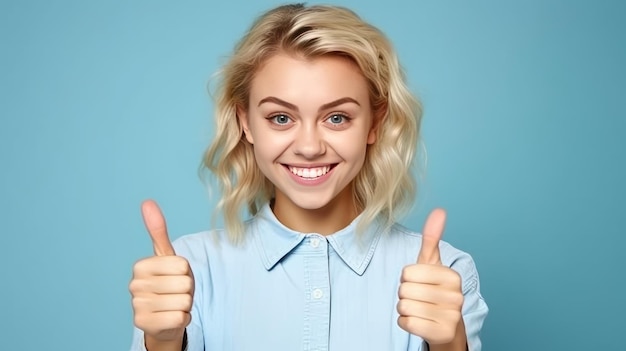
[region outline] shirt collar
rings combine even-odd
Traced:
[[[311,233],[303,233],[292,230],[283,225],[276,217],[267,202],[255,216],[253,222],[255,242],[266,270],[270,270],[305,239],[306,235]],[[380,221],[376,220],[357,236],[356,228],[361,216],[359,215],[353,222],[338,232],[325,236],[329,243],[343,261],[358,275],[362,275],[365,271],[370,262],[383,231],[383,227]]]
[[[361,218],[360,214],[349,226],[333,234],[326,237],[333,248],[345,263],[358,275],[363,275],[371,260],[383,232],[383,228],[382,223],[378,220],[374,220],[363,232],[357,233],[356,229],[357,225]]]

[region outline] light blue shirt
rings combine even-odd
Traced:
[[[246,240],[244,245],[236,246],[230,244],[224,231],[204,232],[181,237],[173,243],[176,253],[189,261],[195,278],[195,290],[191,324],[187,327],[188,351],[245,351],[249,350],[272,351],[345,351],[358,350],[399,351],[428,350],[422,339],[403,330],[397,324],[398,314],[396,308],[401,273],[404,266],[415,263],[421,244],[421,236],[397,224],[385,232],[380,224],[375,223],[359,236],[355,232],[357,219],[343,230],[328,236],[311,233],[301,233],[288,229],[277,220],[267,204],[256,216],[246,222]],[[479,290],[479,278],[472,257],[442,241],[440,247],[442,263],[457,271],[462,278],[462,288],[464,296],[463,315],[470,351],[481,351],[479,333],[488,310]],[[135,328],[131,350],[145,350],[142,331]]]

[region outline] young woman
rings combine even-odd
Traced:
[[[415,188],[411,172],[422,110],[407,88],[395,52],[383,34],[344,7],[287,5],[269,11],[258,19],[236,47],[233,55],[221,72],[222,84],[217,98],[216,138],[205,154],[204,164],[219,180],[223,196],[219,204],[225,219],[225,229],[183,236],[170,245],[163,216],[154,202],[146,201],[142,207],[145,224],[153,240],[155,255],[135,263],[130,287],[136,327],[131,350],[169,350],[481,350],[479,332],[488,309],[479,292],[479,278],[471,256],[442,241],[446,213],[438,208],[430,214],[420,235],[395,223],[399,215],[411,204]],[[252,217],[244,220],[241,214],[246,207]]]

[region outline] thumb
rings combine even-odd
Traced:
[[[441,240],[445,226],[446,216],[446,212],[442,209],[439,208],[432,211],[428,217],[424,226],[422,234],[422,245],[418,257],[417,263],[424,264],[441,264],[441,261],[439,247],[439,241]]]
[[[157,204],[152,200],[147,200],[142,203],[141,210],[145,226],[152,240],[155,255],[160,256],[172,256],[176,254],[170,242],[167,231],[165,219]]]

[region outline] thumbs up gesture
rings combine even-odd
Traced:
[[[176,255],[168,236],[165,220],[157,204],[152,201],[145,201],[142,205],[142,214],[146,228],[153,242],[154,256],[140,260],[133,266],[133,276],[129,286],[132,297],[135,325],[144,332],[146,347],[150,350],[180,349],[185,328],[191,321],[190,311],[192,307],[194,288],[194,278],[188,261],[184,258]]]
[[[461,287],[461,279],[458,273],[442,264],[439,249],[439,243],[444,231],[446,216],[445,211],[441,209],[435,209],[428,217],[423,230],[422,244],[416,263],[405,267],[402,272],[397,309],[400,315],[398,325],[403,329],[415,335],[422,337],[431,346],[452,343],[459,330],[464,331],[460,325],[462,316],[461,311],[464,300]],[[463,350],[465,350],[465,336],[463,335]]]

